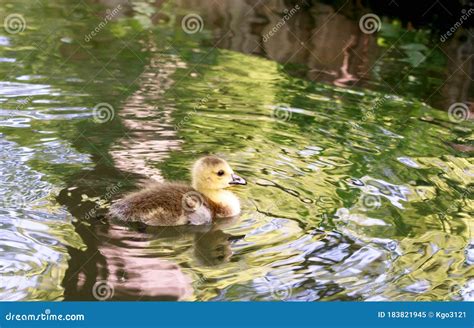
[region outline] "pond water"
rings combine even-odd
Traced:
[[[195,34],[184,32],[179,19],[201,6],[163,4],[154,6],[147,2],[45,1],[20,1],[0,3],[1,16],[20,12],[26,24],[22,31],[0,32],[0,196],[0,299],[5,300],[152,300],[173,299],[206,301],[251,300],[472,300],[474,296],[473,186],[472,121],[453,122],[432,95],[444,85],[446,57],[422,32],[410,32],[395,24],[385,24],[377,41],[373,34],[366,40],[380,53],[368,51],[375,58],[363,78],[314,73],[331,71],[320,62],[302,67],[303,57],[256,51],[242,30],[207,25]],[[242,200],[243,212],[239,218],[210,227],[152,228],[134,227],[107,222],[103,215],[112,200],[150,180],[189,180],[189,168],[197,157],[209,152],[224,157],[250,184],[234,190]],[[422,53],[422,61],[413,52]],[[403,42],[393,42],[403,35]]]

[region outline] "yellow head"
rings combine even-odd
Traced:
[[[224,189],[234,185],[245,185],[246,181],[242,178],[236,175],[228,163],[224,160],[215,156],[205,156],[196,161],[192,169],[192,184],[195,189],[199,191],[206,190],[215,190]]]

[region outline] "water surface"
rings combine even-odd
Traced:
[[[144,2],[124,3],[117,15],[88,42],[85,38],[118,3],[105,7],[92,1],[43,3],[24,0],[0,5],[2,14],[21,12],[27,22],[25,31],[14,34],[3,32],[0,41],[0,158],[0,228],[0,297],[4,300],[73,300],[116,299],[143,300],[179,299],[188,300],[472,300],[474,291],[473,195],[472,121],[456,123],[426,98],[443,82],[442,70],[435,71],[443,54],[439,51],[413,67],[402,43],[397,51],[384,52],[373,72],[358,83],[311,78],[311,69],[294,66],[280,58],[264,58],[216,41],[208,25],[200,33],[188,34],[181,29],[180,18],[192,9],[166,3],[158,9]],[[242,198],[243,212],[238,220],[223,221],[212,227],[148,228],[122,225],[104,220],[103,214],[112,200],[150,180],[189,180],[189,168],[197,157],[209,153],[222,155],[250,184],[234,191]],[[385,86],[385,78],[394,80],[404,71],[411,75],[395,89]]]

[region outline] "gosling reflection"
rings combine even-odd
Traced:
[[[97,245],[88,245],[88,251],[72,253],[72,259],[64,281],[65,300],[192,300],[194,291],[192,286],[193,277],[177,264],[188,259],[190,254],[199,265],[206,266],[214,266],[229,261],[232,255],[231,242],[242,236],[233,236],[221,230],[226,226],[232,224],[239,218],[233,218],[221,220],[216,224],[207,226],[151,227],[138,223],[132,226],[110,222],[86,228],[93,231]],[[94,248],[99,251],[93,253]]]
[[[230,242],[232,235],[226,233],[221,230],[212,230],[204,233],[197,233],[194,238],[194,254],[200,265],[212,266],[227,262],[228,262],[232,255],[232,250],[230,244]]]
[[[200,226],[161,227],[152,227],[141,224],[136,227],[140,231],[148,233],[163,239],[176,240],[183,239],[191,241],[192,244],[193,254],[198,265],[203,266],[215,266],[229,261],[233,253],[231,247],[231,243],[244,237],[243,235],[231,235],[222,230],[232,225],[240,219],[237,215],[235,217],[219,219],[214,225]]]

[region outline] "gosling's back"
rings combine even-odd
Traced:
[[[208,199],[203,195],[190,186],[180,183],[154,183],[139,191],[130,194],[126,196],[112,205],[109,211],[109,216],[121,220],[131,222],[141,222],[148,225],[161,226],[172,226],[188,224],[204,224],[212,222],[213,212]],[[193,196],[188,198],[187,195]]]

